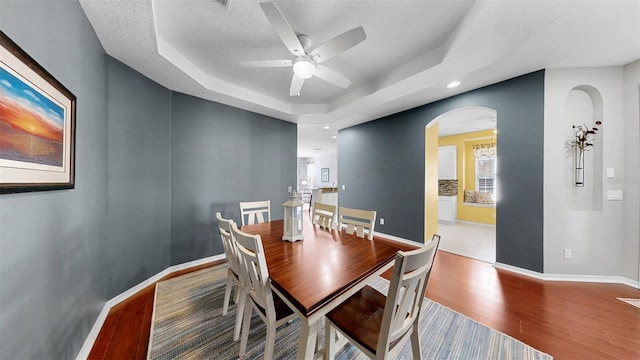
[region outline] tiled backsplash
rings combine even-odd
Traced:
[[[438,184],[439,186],[438,191],[438,195],[441,196],[454,196],[458,195],[458,180],[438,180]]]

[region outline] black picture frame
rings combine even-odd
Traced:
[[[67,189],[75,188],[76,96],[72,93],[14,42],[4,32],[0,31],[0,105],[2,109],[0,115],[0,194]]]

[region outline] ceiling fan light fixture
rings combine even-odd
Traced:
[[[294,62],[293,67],[294,74],[298,77],[302,79],[309,79],[315,74],[316,68],[315,64],[311,60],[304,58],[299,58]]]

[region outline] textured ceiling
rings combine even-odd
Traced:
[[[298,98],[288,96],[292,68],[248,69],[240,66],[238,62],[253,60],[293,59],[255,0],[231,0],[228,9],[211,0],[79,0],[107,53],[169,89],[274,117],[299,124],[299,156],[311,156],[335,151],[335,139],[330,138],[340,129],[544,68],[622,65],[640,58],[640,1],[634,0],[554,0],[496,0],[474,1],[382,0],[326,1],[274,0],[295,32],[312,37],[311,49],[352,28],[362,25],[367,35],[367,40],[323,63],[353,81],[350,87],[342,89],[315,78],[306,81]],[[462,85],[452,90],[444,86],[452,80],[459,80]]]

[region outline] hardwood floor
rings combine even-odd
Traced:
[[[155,291],[155,285],[151,285],[111,309],[105,321],[90,353],[87,359],[146,359],[151,325],[151,321]],[[194,267],[184,270],[175,272],[164,277],[160,281],[165,280],[222,263],[223,261]]]
[[[640,309],[622,302],[617,297],[640,298],[640,290],[623,285],[562,282],[546,282],[494,268],[488,263],[440,251],[436,258],[426,293],[427,297],[486,325],[511,336],[551,355],[556,359],[640,359]],[[145,359],[148,345],[154,293],[154,286],[150,286],[111,310],[93,347],[88,359]],[[169,275],[165,279],[203,268],[211,264]]]

